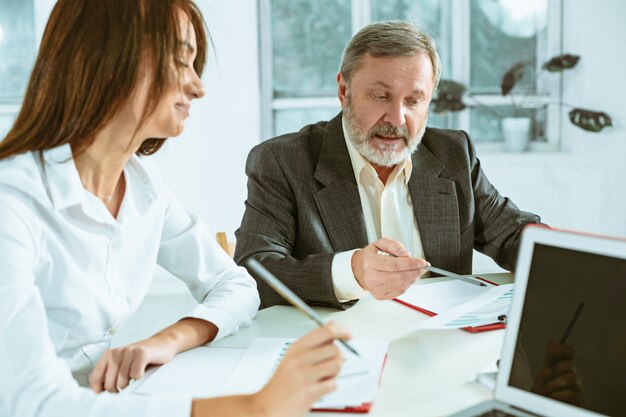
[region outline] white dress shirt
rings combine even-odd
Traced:
[[[343,132],[358,188],[364,219],[368,241],[371,243],[384,237],[392,239],[403,243],[411,256],[423,258],[423,251],[408,185],[412,170],[412,162],[410,158],[405,159],[395,167],[384,185],[380,180],[374,168],[358,151],[352,143],[343,123]],[[351,259],[355,250],[337,253],[334,257],[332,264],[332,277],[336,296],[340,300],[351,300],[361,298],[366,292],[357,282],[352,272]]]
[[[83,188],[68,144],[45,152],[43,166],[37,153],[28,153],[0,161],[0,417],[147,416],[190,416],[191,398],[100,394],[79,386],[87,383],[89,373],[109,345],[111,337],[130,315],[135,312],[146,294],[157,263],[183,281],[199,303],[187,316],[210,321],[218,327],[218,339],[234,332],[241,326],[250,324],[260,304],[255,281],[218,246],[206,226],[196,217],[185,212],[161,180],[154,165],[133,155],[124,170],[126,189],[117,219],[113,218],[102,202]]]

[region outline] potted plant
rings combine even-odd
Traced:
[[[518,62],[511,66],[505,73],[502,78],[500,87],[502,96],[510,96],[514,112],[513,117],[504,117],[493,108],[482,105],[478,99],[470,94],[466,95],[475,103],[476,107],[495,115],[501,119],[506,151],[521,151],[525,150],[530,139],[530,133],[531,121],[529,117],[523,117],[520,111],[524,103],[517,103],[514,98],[514,88],[525,76],[531,64],[524,62]],[[436,97],[432,100],[434,107],[433,111],[439,113],[460,111],[466,108],[464,97],[467,90],[464,85],[456,81],[444,79],[440,81],[437,91]],[[582,129],[592,132],[598,132],[608,126],[613,126],[610,116],[603,112],[575,107],[570,110],[569,119],[573,124]],[[564,54],[552,58],[542,65],[542,69],[552,73],[561,72],[575,67],[580,60],[579,56]],[[558,104],[565,105],[565,103],[559,102]]]

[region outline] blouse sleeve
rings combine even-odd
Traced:
[[[240,327],[249,325],[256,314],[260,301],[255,281],[247,272],[245,268],[237,266],[230,256],[218,245],[209,229],[196,215],[188,214],[176,200],[168,192],[164,225],[157,263],[184,282],[199,303],[187,316],[206,320],[216,325],[219,330],[215,340],[236,332]]]
[[[191,398],[178,396],[160,397],[126,395],[98,394],[87,388],[79,387],[66,363],[57,356],[48,334],[46,311],[35,277],[39,246],[38,220],[29,214],[28,204],[20,200],[16,193],[0,186],[0,371],[0,416],[42,417],[117,416],[191,416]]]

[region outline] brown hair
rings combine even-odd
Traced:
[[[362,57],[368,54],[374,57],[388,57],[415,56],[419,54],[427,54],[431,61],[433,68],[434,87],[436,88],[440,77],[441,69],[441,62],[433,39],[408,21],[386,21],[368,25],[363,28],[353,37],[344,50],[340,70],[343,78],[349,83],[352,74],[360,68]]]
[[[195,31],[197,56],[193,67],[200,76],[203,70],[207,53],[207,33],[201,13],[192,0],[58,0],[48,21],[20,111],[12,128],[0,145],[0,159],[31,151],[42,151],[70,143],[76,156],[92,144],[96,134],[110,121],[132,95],[139,80],[139,70],[142,59],[147,54],[154,68],[148,101],[140,122],[140,126],[154,110],[167,84],[172,61],[182,55],[180,27],[181,12],[188,17]],[[144,155],[153,154],[161,147],[166,138],[151,138],[144,141],[136,153]]]

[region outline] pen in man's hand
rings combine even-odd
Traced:
[[[487,284],[475,278],[461,275],[439,268],[429,265],[424,268],[425,270],[447,277],[461,280],[468,283],[479,286],[487,286]],[[378,250],[377,254],[385,256],[390,256],[395,257],[394,255],[389,253]]]
[[[245,262],[246,268],[259,278],[264,281],[287,301],[303,313],[314,321],[321,327],[325,325],[325,323],[323,319],[299,297],[255,259],[251,258]],[[344,346],[356,356],[360,356],[358,352],[349,344],[345,341],[340,339],[336,340]]]
[[[452,278],[461,280],[468,283],[479,286],[487,286],[487,284],[473,277],[465,276],[460,275],[443,269],[431,266],[424,268],[431,272],[444,276]]]

